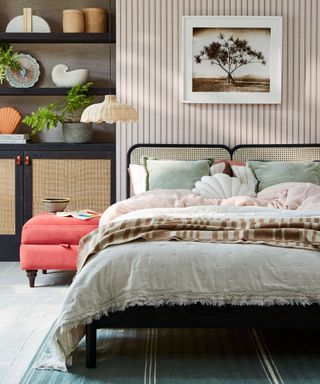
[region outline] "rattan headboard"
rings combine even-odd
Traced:
[[[231,151],[227,146],[219,145],[177,145],[137,144],[129,149],[127,158],[128,164],[140,164],[141,157],[145,156],[171,160],[193,160],[209,158],[213,158],[217,160],[228,159],[244,162],[248,160],[263,160],[286,161],[296,161],[294,162],[305,161],[320,160],[320,144],[279,145],[241,145],[234,147]],[[130,186],[129,175],[127,178],[127,194],[129,195]]]
[[[320,160],[320,144],[301,144],[299,145],[241,145],[237,146],[232,149],[232,160],[243,162],[250,160],[267,160],[297,162],[301,161],[305,161]]]
[[[216,160],[231,159],[231,151],[227,146],[221,145],[174,145],[164,144],[166,145],[158,144],[138,144],[131,147],[128,152],[127,161],[128,164],[140,164],[140,160],[142,156],[154,157],[154,158],[170,160],[196,160],[212,158]],[[130,187],[129,174],[127,180],[127,195],[129,196]]]
[[[227,159],[231,159],[231,154],[228,147],[221,145],[157,145],[139,144],[130,148],[128,154],[128,164],[140,164],[140,160],[142,156],[145,156],[168,160],[196,160],[212,158],[218,160]]]

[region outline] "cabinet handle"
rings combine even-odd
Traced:
[[[21,156],[17,156],[16,159],[16,165],[19,165],[17,166],[21,165],[22,161],[22,160]]]
[[[26,157],[25,155],[25,160],[24,164],[27,166],[31,165],[30,164],[30,157],[28,154]]]

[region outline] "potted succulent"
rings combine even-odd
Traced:
[[[6,43],[1,43],[0,46],[0,84],[2,84],[6,76],[6,72],[8,69],[11,70],[19,70],[21,67],[19,60],[19,54],[15,52],[14,53],[12,47],[10,44]]]
[[[88,91],[92,83],[87,83],[83,85],[77,85],[70,89],[62,102],[52,103],[45,106],[39,107],[37,111],[25,116],[22,122],[31,128],[31,134],[33,135],[45,128],[50,129],[56,127],[59,122],[62,124],[62,130],[65,142],[72,143],[82,143],[90,141],[92,137],[92,123],[80,123],[80,117],[83,110],[92,103],[92,97],[88,96]]]

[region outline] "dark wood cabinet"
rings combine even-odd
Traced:
[[[83,209],[87,208],[102,211],[115,201],[115,145],[102,143],[78,144],[53,143],[23,144],[0,145],[0,261],[14,261],[19,259],[19,246],[22,226],[28,219],[42,211],[41,199],[47,197],[69,197],[71,200],[66,210]]]

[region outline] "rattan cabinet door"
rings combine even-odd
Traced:
[[[65,197],[70,198],[70,202],[66,210],[91,209],[102,213],[111,203],[112,173],[112,167],[113,157],[104,152],[79,152],[75,153],[64,151],[59,152],[41,152],[29,153],[29,164],[25,166],[25,188],[27,192],[24,196],[30,203],[25,202],[28,212],[26,212],[27,216],[35,215],[43,212],[42,199],[50,197]]]
[[[0,260],[17,260],[18,253],[17,253],[21,230],[23,219],[23,198],[22,194],[23,180],[23,167],[22,162],[23,158],[22,153],[11,151],[0,151]]]

